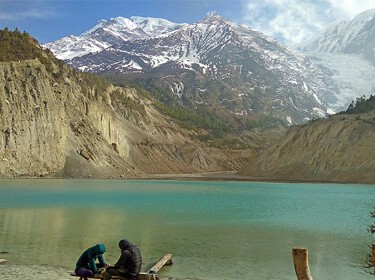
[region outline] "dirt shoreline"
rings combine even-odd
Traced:
[[[166,174],[144,174],[134,177],[101,177],[103,176],[95,177],[76,177],[78,178],[71,177],[67,178],[56,176],[49,176],[34,177],[22,176],[18,177],[6,176],[0,176],[0,180],[23,179],[32,179],[34,180],[47,179],[82,180],[161,180],[171,180],[184,181],[182,180],[191,181],[218,181],[251,182],[285,183],[293,183],[328,184],[351,184],[370,185],[374,185],[375,182],[366,183],[362,182],[356,182],[328,181],[320,180],[322,181],[306,180],[283,180],[275,178],[258,177],[252,176],[240,175],[235,171],[215,171],[217,172],[194,173]]]
[[[148,174],[148,176],[143,178],[137,178],[137,180],[181,180],[204,181],[227,181],[250,182],[258,182],[281,183],[303,183],[320,184],[324,183],[329,184],[352,184],[371,185],[375,184],[375,183],[351,182],[331,181],[327,181],[297,180],[284,180],[272,178],[259,177],[240,175],[235,171],[225,171],[221,172],[210,172],[204,173],[182,174]]]

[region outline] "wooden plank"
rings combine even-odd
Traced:
[[[0,259],[0,264],[3,264],[7,262],[7,260],[5,259]]]
[[[146,272],[141,272],[140,274],[139,272],[138,279],[139,280],[159,280],[159,279],[158,275],[154,274],[150,274]]]
[[[139,276],[138,280],[155,280],[159,279],[157,275],[151,275],[146,272],[141,272],[140,274],[139,272]],[[88,277],[80,276],[76,275],[73,271],[73,273],[70,273],[70,275],[76,277],[80,277],[81,280],[94,279],[103,279],[103,276],[96,276]],[[128,279],[120,277],[121,276],[111,276],[111,279],[124,280],[128,280]]]
[[[172,254],[165,254],[148,272],[150,274],[156,274],[163,266],[167,265],[171,265],[172,263]]]
[[[86,276],[81,276],[77,275],[73,272],[71,273],[70,274],[70,275],[75,277],[79,277],[83,279],[88,279],[86,278],[95,279],[103,279],[103,276],[88,276],[84,277]],[[111,279],[123,279],[127,280],[126,279],[119,276],[112,276]]]
[[[308,250],[304,248],[293,248],[292,251],[293,259],[295,270],[297,277],[298,280],[312,280],[312,276],[311,276],[309,267],[308,258]]]

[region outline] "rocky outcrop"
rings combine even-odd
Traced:
[[[284,139],[263,153],[255,160],[239,172],[241,174],[266,179],[281,180],[312,181],[347,182],[375,183],[375,111],[363,114],[351,115],[343,114],[332,116],[328,119],[316,121],[310,124],[291,127]]]
[[[184,173],[217,171],[238,169],[248,161],[249,153],[211,148],[195,140],[195,132],[184,129],[171,119],[163,115],[152,106],[153,101],[130,87],[117,87],[105,83],[99,78],[88,78],[87,74],[77,72],[64,65],[53,64],[53,70],[48,69],[38,59],[13,62],[0,62],[0,177],[95,177],[99,178],[120,177],[144,177],[151,173]]]

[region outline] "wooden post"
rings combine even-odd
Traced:
[[[292,251],[294,266],[297,277],[298,280],[313,280],[311,275],[310,272],[308,261],[308,250],[304,248],[293,248]]]
[[[372,246],[372,262],[374,270],[374,274],[375,272],[375,243],[373,243]]]

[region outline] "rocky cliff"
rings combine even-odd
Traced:
[[[132,87],[116,87],[96,76],[79,73],[60,63],[51,62],[48,68],[36,58],[20,61],[0,62],[0,177],[38,177],[42,176],[73,177],[135,177],[153,173],[183,173],[231,170],[238,168],[247,162],[249,155],[239,151],[223,150],[207,147],[201,142],[195,140],[195,132],[183,128],[170,118],[163,115],[153,107],[153,98],[141,94]]]
[[[248,166],[242,169],[239,173],[243,175],[253,176],[264,179],[281,180],[312,181],[347,182],[375,183],[375,110],[362,114],[342,114],[331,116],[329,119],[319,120],[303,126],[297,126],[291,127],[284,139],[263,153]]]

